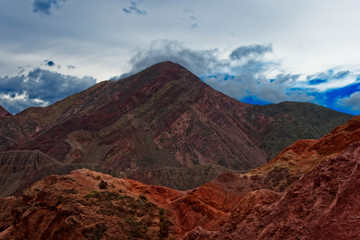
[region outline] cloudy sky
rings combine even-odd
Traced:
[[[16,113],[30,106],[45,106],[76,92],[83,90],[102,80],[123,78],[161,61],[170,60],[183,65],[197,75],[206,83],[232,97],[250,103],[264,104],[285,101],[308,101],[352,114],[360,114],[360,13],[360,0],[225,0],[134,0],[0,0],[0,104],[12,113]]]

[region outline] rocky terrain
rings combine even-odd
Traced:
[[[245,174],[225,173],[196,189],[185,191],[179,191],[164,187],[147,185],[130,179],[119,178],[85,169],[75,170],[68,175],[46,177],[30,187],[19,197],[0,198],[0,239],[183,239],[331,239],[359,239],[360,233],[360,208],[357,203],[360,197],[360,115],[317,140],[301,140],[294,143],[279,154],[271,161],[263,166]]]
[[[7,239],[179,239],[187,232],[199,226],[209,229],[217,229],[230,215],[230,211],[240,198],[230,194],[224,194],[223,189],[204,188],[200,191],[194,190],[186,192],[181,192],[167,188],[155,186],[149,186],[133,180],[114,178],[108,175],[85,169],[73,170],[69,175],[60,176],[56,175],[49,176],[39,181],[26,190],[21,197],[11,197],[0,199],[0,239]]]
[[[360,151],[360,116],[356,116],[345,124],[336,128],[319,140],[301,140],[288,147],[267,164],[244,175],[226,173],[220,175],[210,183],[229,192],[243,196],[231,213],[231,217],[227,221],[218,231],[210,231],[199,227],[187,235],[186,239],[358,239],[360,235],[359,228],[359,208],[355,203],[360,197],[358,189],[360,189],[359,179]]]
[[[336,126],[344,123],[352,116],[307,103],[295,103],[289,102],[265,106],[256,106],[242,103],[210,88],[197,77],[179,65],[169,62],[163,62],[155,65],[131,77],[117,81],[105,81],[47,107],[30,108],[13,116],[0,108],[0,151],[22,150],[39,151],[61,164],[63,171],[42,171],[49,173],[69,173],[72,169],[86,167],[117,176],[127,176],[151,184],[158,184],[183,190],[200,186],[220,173],[234,170],[242,173],[263,165],[279,152],[297,139],[308,138],[318,138],[330,131]],[[6,166],[0,166],[2,173],[11,178],[11,171],[5,173]],[[22,193],[13,186],[6,193]],[[18,182],[19,187],[30,184],[30,181]],[[17,173],[17,179],[30,179]],[[36,162],[36,159],[28,159],[27,162]],[[39,161],[36,168],[42,168]],[[197,179],[191,178],[196,173]]]

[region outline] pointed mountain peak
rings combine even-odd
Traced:
[[[170,61],[166,61],[155,64],[144,70],[127,78],[128,80],[133,82],[133,83],[141,85],[146,84],[172,83],[178,85],[178,84],[182,85],[187,89],[190,85],[194,85],[199,88],[207,87],[207,85],[203,82],[195,75],[187,69],[179,64]]]
[[[162,71],[171,71],[169,72],[184,71],[189,72],[189,70],[188,70],[179,64],[169,61],[163,61],[165,62],[160,62],[153,65],[145,69],[144,71],[155,71],[153,70]]]
[[[1,106],[0,107],[0,118],[2,118],[6,116],[13,115],[10,113]]]

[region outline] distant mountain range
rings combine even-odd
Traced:
[[[64,173],[80,167],[84,167],[112,174],[116,176],[125,176],[140,180],[146,183],[162,185],[180,189],[194,188],[210,180],[221,172],[232,170],[240,172],[245,172],[264,164],[297,139],[310,138],[318,138],[332,129],[350,119],[351,115],[337,112],[314,104],[289,102],[262,106],[245,104],[214,90],[180,65],[169,62],[163,62],[155,65],[131,77],[117,81],[105,81],[47,107],[29,108],[18,114],[12,115],[0,108],[0,150],[9,155],[17,155],[1,162],[0,168],[4,179],[18,173],[19,184],[5,185],[2,192],[3,196],[13,193],[19,193],[40,174],[34,174],[40,170],[43,174]],[[10,159],[22,159],[27,163],[18,165]],[[52,161],[37,161],[39,155]],[[34,165],[33,169],[26,168],[27,164]],[[28,151],[39,151],[32,154]]]

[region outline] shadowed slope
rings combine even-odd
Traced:
[[[212,232],[199,228],[188,235],[186,239],[265,239],[300,239],[309,240],[313,239],[336,240],[358,239],[360,234],[360,224],[359,217],[360,207],[357,203],[360,198],[359,185],[360,171],[360,142],[356,142],[348,147],[344,152],[323,162],[309,172],[305,174],[284,193],[278,193],[263,189],[251,192],[239,201],[238,205],[232,212],[228,222],[217,232]]]
[[[328,134],[317,140],[300,140],[288,147],[267,164],[248,173],[242,175],[230,173],[221,174],[209,184],[238,196],[243,196],[236,207],[232,211],[231,216],[220,230],[212,232],[199,227],[190,233],[186,239],[297,239],[358,239],[360,234],[358,217],[360,209],[353,203],[359,201],[360,196],[358,190],[360,186],[358,182],[359,177],[360,153],[360,115],[353,118],[345,124],[336,128]]]

